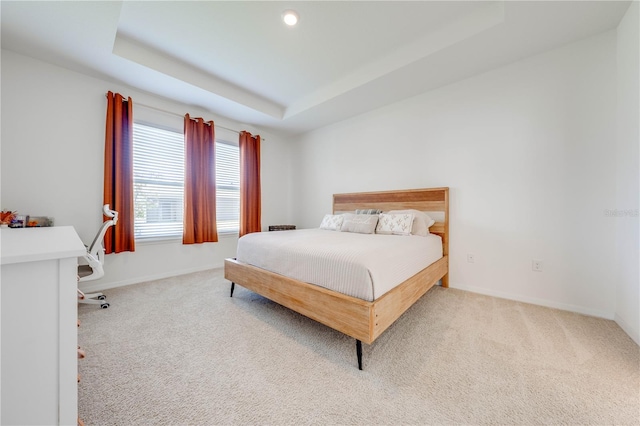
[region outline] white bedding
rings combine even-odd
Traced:
[[[425,237],[350,233],[316,229],[254,233],[248,234],[239,239],[237,253],[237,260],[260,268],[368,301],[373,301],[442,257],[442,239],[433,233]]]

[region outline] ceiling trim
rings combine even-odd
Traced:
[[[457,19],[445,24],[415,41],[381,58],[368,63],[336,81],[294,102],[285,109],[284,119],[290,118],[311,109],[332,99],[338,97],[419,61],[433,54],[479,34],[505,22],[504,0],[482,4],[476,9]]]
[[[198,69],[183,62],[176,58],[156,50],[130,38],[118,32],[114,41],[112,53],[123,58],[207,91],[213,98],[223,98],[258,111],[278,120],[282,120],[284,116],[284,107],[258,96],[221,79],[216,76]]]

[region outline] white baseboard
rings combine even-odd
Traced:
[[[459,284],[453,285],[450,282],[450,287],[475,293],[516,301],[557,309],[563,310],[606,319],[613,320],[615,315],[611,312],[605,312],[580,306],[552,301],[548,300],[491,290],[472,286],[460,285]]]
[[[640,330],[637,328],[633,328],[616,314],[614,320],[629,336],[634,342],[640,346]]]
[[[203,267],[179,270],[157,274],[137,277],[130,279],[112,282],[100,282],[103,280],[97,280],[94,282],[79,283],[79,289],[85,293],[93,293],[129,285],[162,279],[197,272],[209,270],[219,269],[223,266],[215,266],[213,267],[209,266],[207,267]]]

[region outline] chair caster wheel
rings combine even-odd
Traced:
[[[105,295],[101,295],[96,299],[101,300],[105,300],[106,298],[106,296]]]
[[[104,303],[99,306],[103,309],[107,309],[110,305],[109,303]]]

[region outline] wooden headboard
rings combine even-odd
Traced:
[[[448,256],[449,228],[449,187],[442,188],[431,188],[389,191],[356,193],[334,194],[333,199],[333,214],[352,212],[358,209],[379,209],[384,211],[408,209],[414,209],[425,212],[444,212],[444,221],[436,223],[429,228],[429,232],[441,236],[443,243],[443,254]]]

